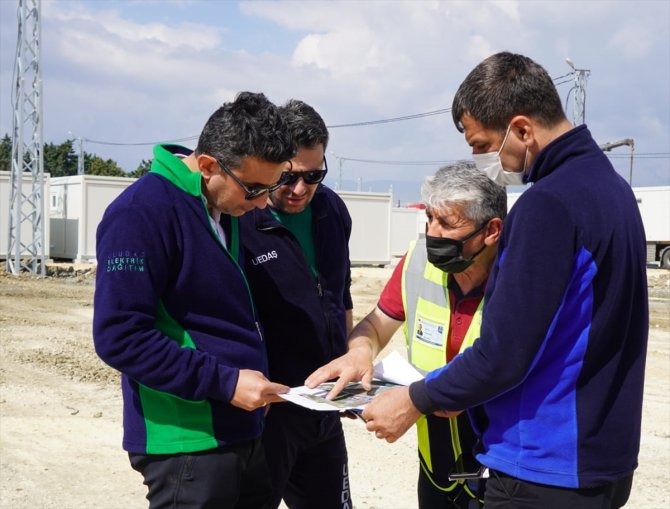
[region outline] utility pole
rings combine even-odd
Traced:
[[[344,158],[340,157],[335,154],[331,152],[334,157],[338,160],[338,168],[339,172],[338,174],[338,178],[335,185],[335,190],[342,190],[342,184],[343,166]]]
[[[18,31],[16,55],[16,68],[13,110],[12,154],[10,180],[9,220],[6,268],[7,272],[17,275],[23,270],[44,276],[46,272],[45,263],[44,187],[42,117],[42,85],[40,64],[41,44],[41,19],[40,0],[19,0],[18,13]],[[22,239],[24,233],[28,233],[28,238]],[[24,186],[24,180],[28,180],[28,186]],[[30,186],[25,192],[24,187]]]
[[[78,138],[79,142],[78,163],[77,169],[78,168],[77,174],[80,175],[84,175],[84,166],[83,145],[83,139],[84,138],[80,137]]]
[[[573,69],[572,75],[574,76],[575,84],[571,90],[575,92],[573,106],[573,120],[575,125],[580,125],[585,123],[585,104],[586,96],[585,91],[586,85],[586,81],[590,74],[590,70],[586,69],[577,69],[573,61],[568,57],[565,62]]]
[[[630,139],[624,139],[613,142],[608,142],[599,146],[605,152],[611,151],[614,147],[615,148],[626,145],[630,147],[630,157],[629,180],[629,184],[632,188],[633,161],[634,159],[634,140],[629,138]]]
[[[74,137],[72,131],[68,131],[68,135],[70,136],[70,139],[76,140],[78,143],[77,167],[77,175],[84,175],[84,169],[83,146],[83,138],[79,136],[80,137]]]

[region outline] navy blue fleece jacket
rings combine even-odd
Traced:
[[[253,211],[240,218],[244,265],[266,336],[271,380],[292,386],[302,385],[306,377],[319,367],[344,354],[347,348],[346,311],[353,307],[350,290],[351,280],[348,242],[351,234],[352,222],[345,203],[335,192],[323,185],[319,185],[312,200],[312,230],[318,275],[315,281],[298,241],[291,232],[275,219],[269,208]]]
[[[258,437],[261,433],[263,410],[248,412],[230,405],[241,368],[257,370],[267,374],[267,358],[246,279],[236,259],[238,243],[235,218],[223,216],[224,227],[229,233],[231,250],[226,249],[212,228],[201,190],[201,175],[188,169],[174,153],[189,154],[190,150],[176,146],[156,146],[151,172],[126,189],[107,209],[97,231],[97,268],[93,326],[95,349],[104,361],[121,372],[124,403],[124,448],[131,452],[160,454],[199,451]]]
[[[486,292],[486,303],[480,339],[445,367],[433,372],[409,389],[413,402],[425,414],[440,409],[454,410],[477,407],[470,413],[481,436],[476,456],[484,465],[528,481],[571,488],[599,486],[630,475],[637,466],[648,322],[645,239],[637,203],[630,187],[615,171],[584,125],[557,138],[540,152],[527,179],[534,183],[515,203],[504,225],[497,258]]]

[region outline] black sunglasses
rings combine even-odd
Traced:
[[[271,193],[273,192],[283,185],[282,178],[276,183],[270,186],[260,185],[249,186],[243,182],[229,169],[218,159],[214,158],[221,169],[237,183],[246,193],[245,200],[253,200],[267,192]],[[282,176],[288,172],[283,172]]]
[[[294,185],[301,177],[305,183],[310,185],[317,184],[323,181],[328,171],[326,158],[324,156],[324,169],[295,172],[289,171],[284,172],[280,180],[281,185]]]

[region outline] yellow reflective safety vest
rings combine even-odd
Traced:
[[[446,362],[451,313],[447,285],[448,274],[428,262],[424,238],[411,244],[405,259],[402,275],[402,297],[405,316],[404,332],[408,350],[408,358],[411,364],[424,374],[444,366]],[[448,419],[432,416],[422,416],[417,422],[418,447],[421,467],[435,486],[444,491],[452,491],[461,481],[452,482],[448,480],[448,474],[463,451],[469,455],[476,439],[467,415],[463,413],[457,417]],[[474,315],[459,351],[470,347],[481,332],[483,298]],[[464,483],[465,490],[474,498],[475,496]]]

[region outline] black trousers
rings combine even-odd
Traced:
[[[632,475],[614,483],[596,488],[583,488],[575,489],[558,487],[539,484],[521,480],[498,471],[490,470],[490,476],[486,484],[485,501],[485,509],[617,509],[625,505],[630,494],[632,483]]]
[[[257,509],[264,506],[270,495],[271,489],[269,474],[260,439],[195,453],[171,454],[142,454],[128,453],[132,467],[143,475],[145,484],[148,488],[149,509]]]
[[[417,486],[418,504],[419,509],[478,509],[482,507],[478,499],[474,499],[470,495],[464,488],[462,484],[457,486],[452,491],[447,491],[441,490],[433,484],[422,468],[420,466]],[[479,494],[479,484],[484,481],[480,479],[467,480],[469,489],[475,494]]]
[[[282,498],[289,509],[349,509],[353,507],[349,482],[347,449],[339,413],[314,411],[288,403],[272,404],[266,417],[263,443],[273,486],[273,493],[270,501],[266,508],[275,509],[279,506]]]

